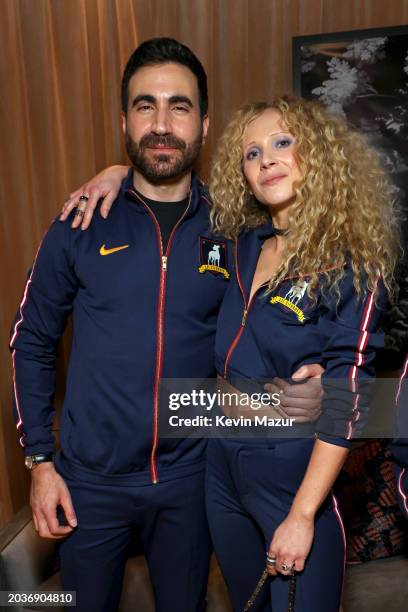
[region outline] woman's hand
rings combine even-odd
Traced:
[[[103,198],[103,202],[100,211],[101,214],[105,219],[108,215],[111,207],[119,192],[121,184],[130,169],[126,166],[117,165],[109,167],[102,171],[89,181],[70,194],[69,199],[65,202],[60,215],[60,221],[65,221],[72,210],[77,206],[77,213],[72,223],[73,228],[80,227],[83,231],[89,227],[93,214],[99,200]],[[80,196],[85,196],[85,199],[80,201]]]
[[[328,495],[343,465],[348,454],[348,448],[316,439],[305,475],[293,501],[289,514],[276,530],[269,548],[268,555],[272,562],[268,561],[267,567],[270,574],[275,576],[277,572],[284,574],[290,574],[293,565],[296,571],[302,571],[312,545],[314,534],[314,522],[316,514],[321,505]]]
[[[268,571],[271,575],[276,576],[278,572],[284,575],[290,575],[293,566],[297,572],[302,571],[312,545],[314,534],[314,518],[308,518],[290,513],[286,519],[279,525],[274,534],[268,552],[268,557],[276,560],[274,565],[267,564]]]

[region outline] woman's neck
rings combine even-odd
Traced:
[[[290,208],[293,203],[293,199],[277,205],[268,205],[268,211],[270,216],[274,227],[280,230],[287,230],[289,226],[289,214]]]

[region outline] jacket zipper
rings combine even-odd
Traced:
[[[235,255],[236,269],[238,282],[244,303],[244,308],[240,327],[233,340],[228,350],[224,366],[223,378],[226,379],[227,375],[228,366],[234,351],[244,331],[246,325],[248,314],[254,299],[259,290],[267,283],[262,284],[253,295],[248,304],[239,273],[238,262],[238,239],[235,242]],[[282,282],[289,279],[298,277],[289,276],[282,279]],[[333,266],[327,270],[335,269],[340,266]]]
[[[157,233],[160,257],[162,262],[161,266],[159,290],[158,305],[157,328],[156,367],[155,373],[154,394],[153,433],[152,448],[150,456],[150,466],[151,478],[154,485],[159,482],[156,457],[158,441],[158,423],[159,401],[159,389],[163,363],[163,351],[164,339],[163,326],[166,292],[167,270],[167,262],[170,251],[172,241],[176,230],[185,217],[189,209],[191,201],[191,190],[188,204],[183,214],[173,228],[169,238],[165,253],[163,251],[163,242],[159,224],[153,212],[150,208],[134,191],[130,192],[143,204],[154,223]]]
[[[248,314],[258,291],[263,285],[261,285],[253,295],[248,304],[245,293],[239,272],[238,261],[238,240],[236,240],[235,245],[235,259],[237,278],[244,304],[244,308],[242,316],[241,323],[240,327],[233,340],[228,350],[224,366],[223,376],[226,380],[228,367],[233,353],[244,331],[246,325]]]

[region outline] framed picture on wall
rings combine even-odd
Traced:
[[[331,113],[347,118],[350,124],[362,131],[370,143],[377,149],[394,184],[398,198],[407,216],[408,212],[408,26],[402,26],[297,37],[293,38],[293,81],[295,94],[323,103]]]

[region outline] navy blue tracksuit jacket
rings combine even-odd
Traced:
[[[364,395],[359,393],[358,381],[374,376],[374,362],[376,353],[383,345],[384,334],[378,329],[386,302],[384,289],[380,284],[376,296],[370,293],[360,300],[356,298],[351,268],[347,267],[339,288],[340,296],[328,291],[319,294],[315,303],[308,297],[306,289],[307,279],[287,278],[271,295],[265,295],[265,287],[261,287],[249,302],[250,290],[262,243],[273,231],[271,223],[243,234],[235,244],[235,269],[220,311],[216,342],[216,367],[219,374],[237,386],[246,379],[263,380],[277,377],[289,379],[304,364],[321,363],[325,370],[322,379],[327,395],[323,402],[323,417],[318,425],[318,436],[326,441],[349,447],[349,440],[355,436],[363,406]]]
[[[159,382],[162,377],[210,377],[214,375],[214,341],[219,308],[228,283],[230,259],[227,242],[210,235],[207,192],[197,177],[193,177],[188,208],[172,233],[166,251],[163,252],[159,227],[152,212],[133,190],[130,172],[107,220],[96,215],[88,231],[72,231],[69,223],[54,222],[43,239],[25,289],[23,300],[12,333],[11,346],[14,367],[16,420],[26,454],[53,452],[54,442],[51,430],[54,413],[53,402],[57,345],[72,311],[73,339],[61,423],[61,456],[57,459],[72,476],[92,482],[145,483],[186,475],[202,466],[206,442],[198,440],[160,440],[158,434]]]

